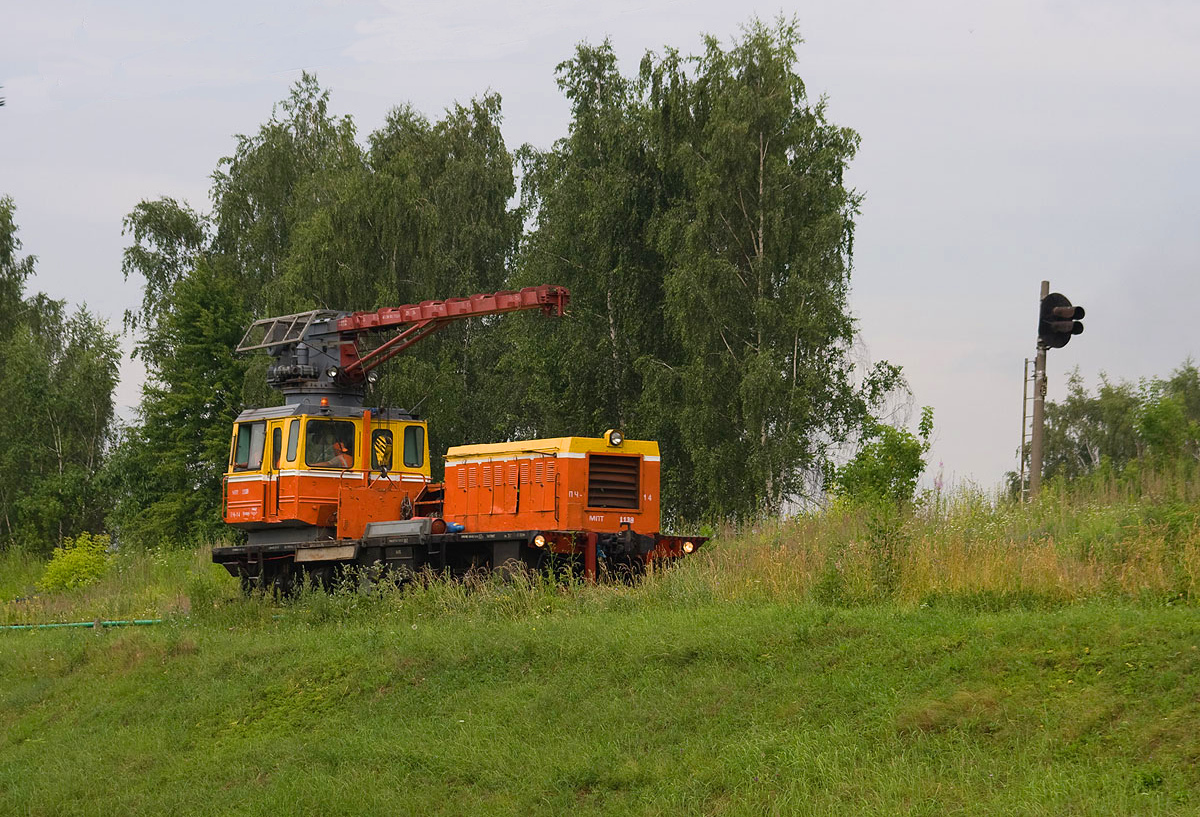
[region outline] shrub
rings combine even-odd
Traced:
[[[111,539],[106,535],[94,535],[84,532],[73,538],[65,540],[62,546],[55,549],[37,588],[43,592],[78,588],[92,584],[102,579],[111,567],[112,559],[108,551]]]
[[[933,408],[926,406],[922,410],[917,436],[906,430],[879,423],[872,424],[866,431],[861,449],[853,459],[834,472],[832,482],[835,495],[847,499],[854,504],[872,505],[881,502],[900,504],[911,502],[919,477],[925,466],[924,456],[930,448],[933,428]]]

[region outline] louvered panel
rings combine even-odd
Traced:
[[[640,467],[640,457],[603,455],[593,454],[589,459],[588,482],[588,506],[593,507],[633,509],[638,508]]]

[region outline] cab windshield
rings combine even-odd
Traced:
[[[305,434],[305,463],[308,467],[342,469],[353,467],[355,447],[355,427],[353,422],[334,420],[310,420],[306,423]]]

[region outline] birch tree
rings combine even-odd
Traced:
[[[43,552],[80,531],[98,531],[103,523],[104,507],[99,478],[108,450],[114,414],[113,398],[120,355],[115,336],[102,321],[82,307],[70,310],[66,303],[38,293],[27,295],[23,286],[34,269],[34,257],[18,258],[19,247],[12,199],[0,198],[0,345],[0,386],[9,403],[0,421],[0,544],[21,544]]]
[[[665,454],[664,499],[672,510],[685,516],[772,513],[801,491],[805,478],[821,471],[830,449],[868,423],[872,402],[901,383],[899,368],[885,364],[857,374],[847,354],[856,332],[848,304],[854,222],[861,198],[844,183],[845,169],[860,144],[856,132],[828,122],[825,100],[811,101],[794,67],[800,40],[793,23],[782,21],[770,26],[754,21],[729,48],[709,37],[699,57],[646,54],[637,77],[623,77],[609,45],[578,47],[574,58],[559,66],[559,84],[572,104],[571,133],[547,152],[525,149],[524,192],[536,229],[523,242],[519,282],[561,281],[572,288],[572,318],[560,326],[513,341],[511,371],[518,393],[531,395],[516,416],[533,417],[537,432],[579,433],[621,424],[629,435],[657,438]]]

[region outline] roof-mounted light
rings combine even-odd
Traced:
[[[609,446],[618,447],[624,442],[624,437],[621,431],[615,429],[606,430],[604,437]]]

